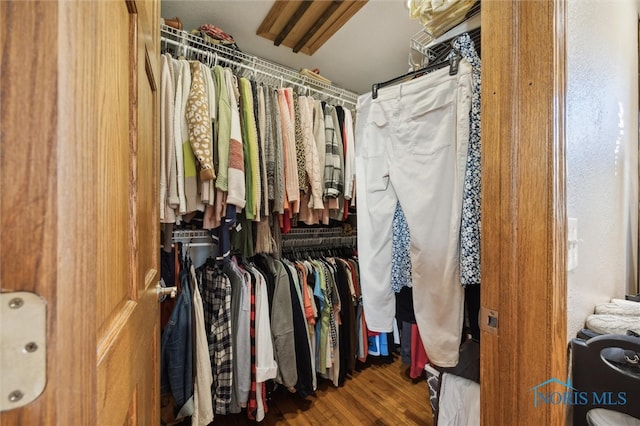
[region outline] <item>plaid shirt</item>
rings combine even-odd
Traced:
[[[203,304],[205,315],[205,324],[209,332],[208,335],[209,353],[211,361],[213,376],[213,401],[216,414],[228,414],[230,410],[233,374],[233,357],[231,323],[231,284],[229,278],[214,267],[206,266],[202,276],[203,298]]]
[[[247,408],[247,415],[250,420],[256,420],[257,409],[258,405],[257,400],[257,385],[256,376],[257,372],[256,365],[256,306],[255,300],[256,290],[255,280],[251,276],[252,283],[250,297],[250,336],[251,358],[251,383],[248,403]]]
[[[328,105],[325,108],[325,158],[324,181],[324,198],[336,198],[342,193],[344,180],[342,167],[343,161],[343,145],[340,130],[338,126],[337,115],[334,106]]]

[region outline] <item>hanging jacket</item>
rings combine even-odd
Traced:
[[[161,337],[161,393],[165,394],[170,393],[174,398],[179,411],[176,415],[176,419],[191,415],[193,411],[193,377],[192,306],[188,271],[185,267],[180,273],[180,278],[182,285],[181,291],[167,325]]]

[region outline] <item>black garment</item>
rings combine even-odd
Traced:
[[[286,264],[282,264],[287,273],[289,280],[292,304],[295,347],[295,355],[298,379],[295,387],[299,395],[303,398],[313,394],[313,377],[312,372],[311,357],[309,349],[310,345],[306,328],[306,321],[303,309],[299,300],[295,282],[290,269]]]
[[[273,304],[273,299],[274,295],[276,274],[272,264],[273,260],[274,261],[273,257],[268,256],[264,254],[259,254],[252,258],[252,260],[255,266],[263,275],[266,281],[267,287],[269,310],[271,312]]]
[[[413,308],[413,297],[412,288],[404,286],[399,293],[396,293],[396,318],[399,323],[406,322],[410,323],[415,324],[416,322],[415,316]]]
[[[240,232],[231,232],[231,244],[232,248],[238,251],[242,256],[251,257],[255,254],[254,247],[254,236],[253,221],[246,218],[244,210],[236,216],[236,221],[240,226]]]
[[[466,340],[460,347],[459,363],[454,367],[444,368],[440,367],[436,367],[439,371],[448,373],[471,380],[477,383],[480,383],[480,347],[478,342],[471,340]],[[466,286],[469,287],[480,287],[478,286]]]
[[[315,306],[321,306],[321,300],[315,293],[316,281],[315,277],[315,273],[307,273],[307,284],[310,288],[310,295],[313,297]],[[316,325],[320,320],[321,310],[318,309],[314,318]]]
[[[347,374],[351,374],[355,368],[356,351],[355,320],[355,310],[349,286],[348,276],[350,272],[342,262],[338,260],[336,262],[337,268],[336,279],[339,297],[341,302],[340,317],[342,321],[339,327],[340,358],[339,385],[343,384]]]
[[[335,106],[336,112],[338,118],[339,128],[342,134],[342,129],[344,129],[345,115],[344,108],[341,106]],[[342,143],[343,145],[343,141],[339,141]]]
[[[466,315],[468,319],[469,331],[474,340],[479,341],[480,339],[479,319],[480,299],[480,285],[468,285],[464,287],[465,293],[465,305]]]
[[[160,251],[161,253],[161,277],[166,287],[171,287],[175,286],[175,252],[172,247],[170,252],[166,252],[164,249]],[[172,312],[175,306],[176,302],[175,298],[166,297],[161,303],[161,330],[163,331],[166,327]]]

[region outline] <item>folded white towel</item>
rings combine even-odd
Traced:
[[[640,316],[627,316],[619,315],[597,314],[587,316],[586,323],[587,328],[599,334],[618,334],[625,335],[629,329],[630,330],[636,333],[640,334]]]
[[[640,419],[628,415],[624,413],[614,411],[601,408],[596,408],[588,411],[587,416],[587,421],[589,425],[596,426],[609,426],[613,425],[622,426],[640,426]]]
[[[608,314],[612,315],[633,316],[640,316],[640,303],[636,302],[619,299],[612,299],[612,302],[599,304],[595,306],[595,314]]]

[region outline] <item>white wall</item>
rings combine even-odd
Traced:
[[[578,266],[568,273],[568,337],[572,338],[583,325],[587,315],[593,312],[594,304],[605,302],[614,297],[621,298],[628,291],[636,291],[637,249],[638,161],[638,0],[568,0],[567,77],[567,179],[568,217],[578,219],[578,238],[582,240],[578,245]]]

